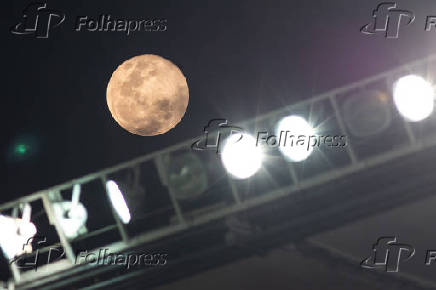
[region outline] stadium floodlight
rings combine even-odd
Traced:
[[[385,91],[372,89],[364,89],[348,96],[344,101],[341,112],[343,116],[344,122],[350,133],[359,138],[364,138],[382,133],[385,130],[391,125],[393,117],[392,114],[392,106],[389,100],[389,96]]]
[[[169,160],[167,169],[168,171],[168,182],[174,193],[176,199],[181,200],[194,199],[196,198],[206,191],[208,184],[208,177],[204,165],[198,155],[191,153],[185,153],[177,156],[171,156]]]
[[[241,133],[242,134],[237,133],[229,136],[224,142],[221,158],[225,169],[234,177],[238,179],[244,179],[248,178],[257,172],[261,167],[263,159],[263,153],[261,147],[257,146],[255,138],[249,134]]]
[[[313,146],[310,146],[311,136],[315,136],[316,137],[314,128],[303,118],[299,116],[293,115],[284,118],[280,120],[277,126],[277,136],[280,136],[280,139],[284,138],[284,141],[280,143],[279,149],[284,156],[289,160],[295,162],[299,162],[303,161],[308,158],[311,154],[313,150]]]
[[[116,182],[112,180],[110,180],[106,182],[106,189],[113,208],[116,212],[121,221],[125,224],[129,223],[131,219],[131,215],[127,204],[122,193],[119,188]]]
[[[10,216],[0,215],[0,246],[4,254],[7,259],[12,259],[15,257],[23,254],[32,252],[32,249],[30,239],[34,237],[37,231],[35,226],[30,220],[31,213],[31,209],[30,204],[26,203],[24,206],[23,211],[22,218],[8,217]]]
[[[428,117],[433,112],[434,106],[434,90],[432,85],[422,77],[415,75],[408,75],[398,79],[393,88],[393,94],[394,102],[400,114],[408,120],[414,122],[420,121]]]
[[[73,239],[80,235],[85,234],[87,230],[85,225],[88,217],[86,208],[79,201],[81,190],[80,184],[76,184],[73,188],[72,197],[72,201],[65,201],[57,202],[53,203],[53,210],[56,217],[65,235],[69,239]]]

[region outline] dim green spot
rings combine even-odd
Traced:
[[[20,155],[23,155],[27,153],[28,151],[28,146],[24,144],[17,144],[15,148],[15,152]]]

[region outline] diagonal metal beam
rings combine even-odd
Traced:
[[[359,266],[361,261],[353,256],[336,249],[328,246],[318,241],[309,240],[305,240],[295,244],[296,249],[305,256],[318,261],[330,267],[347,274],[352,277],[374,285],[375,286],[379,285],[381,289],[416,290],[425,290],[436,289],[436,283],[411,274],[401,272],[393,273],[388,273],[380,271],[370,271],[366,269],[363,269]]]

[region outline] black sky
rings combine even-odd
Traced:
[[[424,32],[425,16],[436,14],[436,2],[429,0],[397,1],[399,7],[413,11],[416,15],[416,23],[401,30],[399,40],[386,39],[381,35],[367,36],[359,32],[360,27],[370,21],[372,11],[379,2],[339,0],[331,1],[148,1],[48,1],[48,7],[66,13],[66,21],[59,27],[52,30],[48,39],[36,39],[31,36],[17,36],[9,32],[9,28],[21,20],[22,11],[29,2],[7,0],[1,11],[2,84],[2,115],[3,121],[2,152],[6,167],[0,201],[6,201],[171,145],[201,134],[201,130],[209,119],[220,117],[236,122],[287,104],[291,104],[325,91],[372,75],[435,52],[436,32]],[[105,89],[111,74],[121,62],[133,56],[147,53],[157,54],[169,59],[179,66],[187,77],[190,93],[190,101],[186,115],[177,127],[164,135],[152,137],[139,137],[126,132],[114,122],[106,106]],[[137,32],[128,36],[121,32],[75,32],[74,27],[77,16],[84,15],[97,18],[100,14],[109,14],[116,18],[139,19],[158,18],[167,19],[168,30],[164,32]],[[20,138],[33,141],[30,156],[22,160],[10,157],[9,148]]]

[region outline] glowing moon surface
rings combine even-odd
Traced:
[[[143,136],[151,136],[166,133],[180,122],[186,111],[189,100],[189,91],[185,76],[177,66],[170,61],[157,55],[146,54],[134,57],[122,63],[113,73],[108,84],[106,93],[107,103],[112,116],[120,126],[131,133]]]

